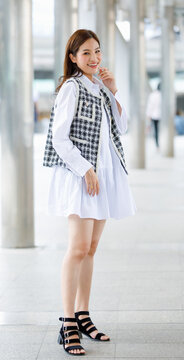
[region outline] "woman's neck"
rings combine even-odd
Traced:
[[[83,74],[93,83],[94,83],[93,79],[93,75]]]

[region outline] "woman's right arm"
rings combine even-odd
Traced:
[[[80,151],[72,142],[69,137],[70,131],[70,127],[74,117],[75,113],[76,91],[76,87],[74,83],[70,82],[71,83],[64,83],[59,92],[55,101],[55,113],[52,131],[53,138],[52,139],[53,146],[57,153],[62,159],[66,164],[68,168],[78,176],[85,176],[85,180],[87,188],[87,193],[94,195],[99,193],[99,185],[97,176],[93,169],[93,165],[89,162],[82,156]]]
[[[69,137],[71,123],[75,114],[76,87],[74,83],[70,82],[71,83],[64,83],[59,92],[56,98],[55,103],[55,113],[52,130],[53,139],[52,140],[53,146],[57,153],[67,165],[76,175],[80,176],[84,176],[87,171],[92,167],[92,164],[85,159],[81,154],[80,150],[73,144]]]

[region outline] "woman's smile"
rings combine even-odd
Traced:
[[[89,64],[87,65],[93,68],[95,68],[99,65],[97,64]]]

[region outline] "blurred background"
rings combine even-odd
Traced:
[[[62,260],[68,244],[67,218],[47,215],[47,206],[51,169],[42,165],[51,109],[54,99],[54,93],[59,76],[63,75],[63,61],[67,40],[75,30],[82,28],[94,30],[100,40],[104,66],[113,72],[128,116],[128,130],[121,138],[125,152],[129,181],[137,207],[137,214],[120,220],[108,219],[95,258],[94,284],[92,288],[90,310],[98,328],[112,337],[109,344],[90,345],[86,339],[82,340],[88,352],[85,357],[111,359],[175,359],[184,358],[184,176],[184,0],[0,0],[0,189],[1,193],[0,206],[0,360],[56,360],[61,358],[61,349],[56,343],[58,332],[58,317],[63,315],[60,286],[60,273]]]
[[[55,87],[54,80],[55,76],[54,57],[54,16],[54,1],[47,0],[43,2],[33,0],[33,56],[34,78],[33,86],[34,94],[34,99],[38,106],[38,123],[41,125],[45,117],[48,118],[50,114],[50,105],[48,99],[53,92]],[[130,46],[130,1],[116,1],[114,4],[114,9],[110,9],[110,11],[114,10],[114,29],[111,28],[111,38],[109,38],[109,44],[111,55],[105,59],[106,64],[111,61],[111,69],[116,71],[116,77],[118,82],[121,87],[124,98],[126,109],[130,114],[129,85],[129,61],[128,61]],[[161,74],[162,56],[161,52],[162,40],[161,33],[163,2],[147,0],[144,5],[144,29],[145,53],[141,56],[145,56],[146,86],[146,96],[152,90],[156,89],[157,85],[161,80]],[[173,38],[175,66],[174,87],[176,98],[176,110],[180,111],[182,116],[184,112],[184,11],[182,7],[183,1],[173,2],[173,28],[174,38]],[[88,28],[98,32],[101,41],[102,51],[104,49],[106,42],[104,42],[101,33],[98,29],[95,1],[81,1],[77,2],[73,1],[72,13],[75,13],[75,19],[73,19],[73,30],[80,28]],[[62,73],[62,60],[57,70],[58,78]],[[65,27],[65,39],[70,36],[70,32]],[[62,30],[62,15],[60,15],[61,22],[60,27]],[[65,44],[63,40],[62,52]],[[59,26],[57,30],[59,35]]]
[[[39,239],[34,233],[36,226],[33,221],[38,204],[41,215],[46,214],[49,177],[49,169],[43,169],[42,161],[51,108],[54,100],[54,92],[59,78],[63,73],[63,63],[66,43],[71,34],[79,28],[87,28],[96,32],[100,40],[103,57],[103,66],[107,66],[115,75],[117,86],[120,91],[128,117],[128,131],[123,141],[126,149],[128,166],[133,169],[148,169],[153,159],[167,157],[175,158],[177,153],[183,154],[184,114],[184,7],[183,0],[168,1],[160,0],[95,0],[32,0],[6,1],[0,0],[0,16],[1,84],[0,90],[1,112],[1,190],[2,245],[6,247],[29,246]],[[43,180],[38,186],[36,178]]]
[[[98,5],[94,0],[72,1],[68,1],[68,7],[64,12],[62,1],[58,2],[61,10],[59,17],[60,21],[58,25],[54,23],[54,1],[48,0],[43,1],[33,0],[32,5],[33,43],[33,67],[34,71],[33,90],[33,95],[34,101],[37,105],[37,116],[35,119],[35,131],[47,131],[47,123],[45,120],[49,118],[50,112],[50,99],[55,87],[55,83],[62,74],[63,68],[64,48],[67,40],[72,32],[79,28],[88,28],[96,31],[100,38],[102,50],[105,54],[104,62],[115,73],[118,84],[121,91],[128,114],[130,114],[130,94],[129,90],[130,84],[129,74],[130,60],[130,39],[131,1],[116,1],[109,3],[106,0],[106,9],[107,17],[105,20],[102,16],[103,9],[98,15]],[[143,62],[145,58],[146,85],[145,90],[147,98],[149,92],[156,89],[158,84],[161,80],[162,54],[162,43],[164,40],[162,37],[162,22],[164,7],[168,5],[166,1],[150,1],[148,0],[144,2],[140,20],[144,21],[144,53],[140,53]],[[181,117],[184,115],[184,16],[183,1],[177,1],[169,2],[169,6],[173,6],[172,10],[173,22],[173,54],[175,67],[174,82],[174,93],[176,97],[176,111],[180,112]],[[104,26],[109,27],[109,34],[104,32],[102,25],[100,30],[98,19],[103,26],[102,20],[109,23]],[[66,17],[66,11],[71,18],[69,23],[64,27],[62,16]],[[180,133],[180,128],[175,120],[175,125],[176,134]],[[55,55],[59,52],[59,60],[56,59],[57,69],[55,66]],[[110,24],[108,20],[109,16],[113,17],[114,23]],[[62,41],[59,50],[58,38]],[[54,36],[56,30],[56,40]]]

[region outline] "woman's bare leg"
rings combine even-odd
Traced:
[[[94,219],[94,224],[91,243],[90,249],[87,256],[83,259],[80,265],[79,281],[78,284],[76,299],[76,312],[79,311],[88,311],[89,307],[89,300],[91,287],[93,268],[94,255],[104,228],[106,220],[98,220]],[[89,334],[93,337],[95,337],[98,332],[97,329]],[[101,338],[102,340],[106,340],[109,336],[102,336]],[[80,315],[80,319],[84,318],[87,316],[83,315]],[[93,326],[92,324],[88,329]]]
[[[64,317],[73,317],[76,315],[74,314],[75,310],[74,307],[77,289],[78,281],[79,277],[80,265],[83,260],[89,252],[91,246],[91,242],[93,231],[94,219],[83,219],[76,215],[71,215],[68,217],[69,231],[69,243],[68,248],[63,261],[62,268],[62,298],[64,313]],[[65,322],[65,326],[78,325],[75,323]],[[84,351],[78,349],[76,350],[71,350],[71,352],[77,353],[84,352]],[[76,335],[72,335],[69,339],[76,338]]]

